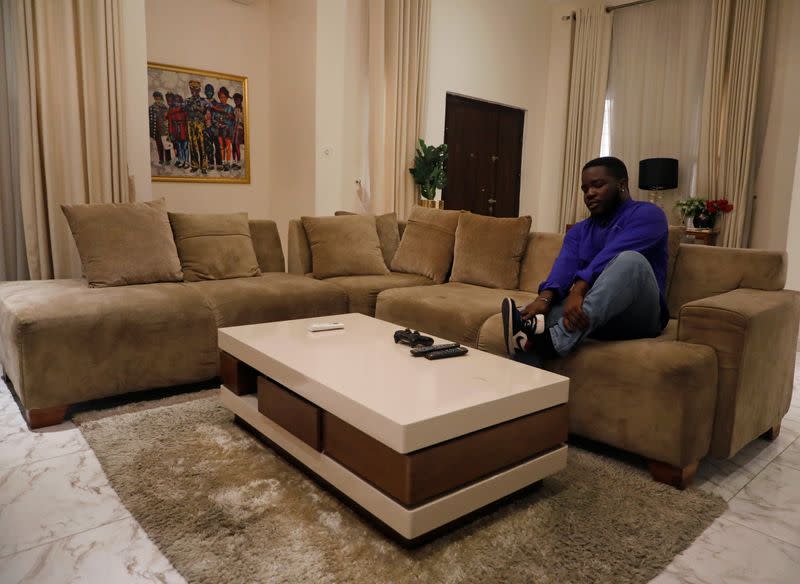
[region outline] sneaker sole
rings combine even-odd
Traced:
[[[503,326],[505,347],[508,356],[513,358],[512,346],[513,348],[513,328],[511,324],[511,311],[513,307],[513,301],[509,298],[505,298],[502,302],[501,309]]]

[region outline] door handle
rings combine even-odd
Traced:
[[[489,198],[487,202],[492,205],[496,203],[497,201],[493,198]]]

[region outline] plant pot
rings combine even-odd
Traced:
[[[440,199],[429,199],[421,197],[418,200],[418,205],[425,208],[443,209],[443,201]]]
[[[715,215],[710,214],[706,211],[702,211],[694,215],[693,220],[693,226],[698,229],[709,229],[713,228],[715,221]]]

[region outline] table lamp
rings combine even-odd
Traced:
[[[678,184],[678,160],[673,158],[650,158],[639,161],[639,189],[650,191],[650,195],[649,200],[654,203],[663,208],[663,203],[660,191],[677,188]]]

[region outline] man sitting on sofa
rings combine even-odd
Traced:
[[[591,217],[574,225],[568,232],[548,278],[540,285],[538,298],[519,310],[512,299],[506,297],[501,306],[507,353],[513,358],[540,366],[543,359],[566,356],[587,337],[609,340],[633,339],[658,336],[668,321],[665,292],[668,257],[668,223],[663,210],[650,203],[631,200],[628,188],[628,176],[625,164],[615,157],[603,157],[589,161],[582,169],[581,188]]]

